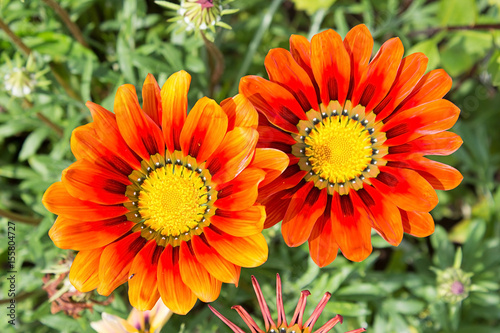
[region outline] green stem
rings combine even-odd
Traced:
[[[329,10],[325,8],[321,8],[313,14],[311,26],[308,35],[308,39],[310,40],[314,35],[318,33],[322,22],[323,22],[325,16],[328,11]]]
[[[84,47],[89,48],[89,46],[85,40],[81,31],[77,25],[71,20],[67,11],[59,5],[56,1],[52,0],[43,0],[46,4],[54,10],[63,21],[66,26],[67,26],[71,33],[78,42]]]
[[[242,65],[236,77],[239,78],[243,77],[246,73],[251,64],[251,62],[256,51],[262,40],[264,33],[268,30],[271,23],[274,15],[276,11],[280,5],[284,0],[273,0],[267,12],[264,16],[261,24],[259,28],[255,34],[253,39],[250,44]],[[235,95],[238,91],[239,81],[236,81],[231,91],[231,95]]]
[[[8,219],[14,221],[27,224],[34,225],[38,225],[42,220],[41,218],[37,218],[25,216],[20,214],[14,213],[6,210],[0,209],[0,216]]]
[[[224,71],[224,56],[218,48],[214,43],[208,40],[203,32],[201,32],[202,37],[209,57],[209,61],[211,69],[210,80],[209,93],[209,97],[213,97],[214,91]]]

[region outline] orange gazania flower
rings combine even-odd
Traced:
[[[304,37],[293,35],[290,39],[290,50],[272,49],[264,62],[271,81],[255,76],[243,77],[240,83],[240,92],[247,97],[264,117],[260,117],[258,130],[260,135],[258,147],[277,148],[288,154],[291,164],[274,182],[264,187],[259,194],[259,201],[266,205],[267,218],[265,229],[283,220],[281,228],[284,239],[289,246],[297,246],[308,241],[312,258],[320,266],[328,265],[335,259],[339,248],[348,259],[362,262],[371,252],[371,227],[391,244],[397,246],[401,241],[404,232],[420,237],[428,236],[434,231],[434,222],[429,212],[439,202],[435,190],[448,190],[457,186],[462,180],[461,174],[450,166],[427,159],[423,155],[450,155],[463,143],[458,135],[445,131],[453,126],[459,115],[459,109],[452,103],[442,98],[451,88],[451,78],[442,70],[434,70],[424,75],[428,61],[423,53],[415,53],[403,58],[403,46],[398,37],[388,40],[371,60],[373,40],[366,26],[358,25],[349,32],[343,41],[336,32],[329,30],[315,35],[310,42]]]
[[[116,288],[128,280],[130,304],[141,311],[151,309],[161,295],[164,302],[174,313],[185,314],[193,307],[197,299],[210,303],[218,297],[222,282],[237,284],[241,267],[254,267],[266,262],[268,250],[262,231],[265,214],[264,207],[256,203],[258,186],[276,178],[289,163],[286,155],[274,149],[255,149],[257,138],[257,112],[242,95],[223,101],[222,107],[206,97],[199,100],[187,115],[187,95],[191,78],[185,71],[171,75],[161,90],[153,76],[148,74],[143,87],[143,105],[141,109],[134,86],[120,86],[115,97],[114,114],[96,104],[88,102],[94,121],[74,130],[70,147],[78,160],[63,172],[62,181],[52,185],[44,195],[43,202],[49,211],[59,215],[49,234],[58,247],[80,251],[73,262],[69,278],[79,291],[97,290],[101,295],[108,295]]]
[[[239,305],[233,306],[232,309],[235,309],[250,329],[252,333],[311,333],[315,324],[322,312],[331,297],[331,293],[327,291],[309,318],[304,324],[303,317],[306,305],[307,298],[311,293],[306,290],[302,292],[292,319],[290,323],[287,322],[283,304],[281,281],[279,274],[277,274],[276,291],[276,301],[278,316],[277,323],[272,319],[270,311],[260,287],[255,277],[252,275],[252,284],[258,300],[265,326],[265,330],[262,330],[243,307]],[[324,333],[329,332],[336,324],[344,322],[342,315],[337,315],[331,319],[317,330],[313,333]],[[226,318],[211,306],[208,306],[212,311],[217,316],[236,333],[245,333],[243,330]],[[358,333],[366,331],[363,327],[345,333]]]

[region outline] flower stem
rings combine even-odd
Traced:
[[[67,11],[59,5],[56,1],[52,0],[43,0],[47,5],[53,9],[56,13],[61,18],[72,34],[77,41],[84,47],[89,48],[89,46],[85,40],[83,35],[81,31],[77,25],[71,20]]]
[[[268,30],[271,23],[274,15],[283,0],[273,0],[267,12],[264,16],[262,20],[261,24],[250,44],[242,65],[236,77],[240,78],[246,74],[255,53],[262,40],[264,33]],[[239,81],[236,81],[232,89],[231,95],[235,95],[238,91]]]
[[[214,90],[220,79],[224,71],[224,59],[223,55],[217,46],[212,42],[206,38],[205,33],[201,32],[206,49],[209,56],[209,61],[211,69],[210,81],[209,92],[209,96],[212,97],[214,92]]]
[[[19,214],[9,211],[2,209],[0,209],[0,216],[14,221],[31,225],[37,225],[43,220],[40,218],[30,217]]]

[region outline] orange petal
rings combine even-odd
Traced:
[[[300,35],[291,35],[289,40],[290,48],[290,52],[295,61],[301,66],[308,75],[314,87],[316,95],[316,99],[318,103],[321,103],[319,86],[315,80],[311,65],[311,44],[308,39]]]
[[[235,129],[227,133],[219,147],[219,149],[207,160],[206,168],[208,168],[212,176],[212,182],[218,184],[223,184],[234,179],[234,178],[250,164],[254,153],[258,138],[258,133],[255,129],[240,127],[236,127]]]
[[[144,160],[149,160],[150,156],[158,153],[164,155],[165,145],[163,135],[160,129],[150,117],[144,113],[140,107],[137,96],[136,91],[134,86],[127,84],[119,87],[116,94],[114,105],[114,111],[116,115],[116,120],[121,134],[128,146]]]
[[[350,72],[350,58],[343,44],[340,35],[333,30],[329,29],[314,36],[311,41],[312,50],[311,63],[315,79],[319,86],[321,94],[321,100],[324,106],[328,105],[330,101],[338,101],[342,106],[346,99],[349,88]]]
[[[290,134],[279,129],[271,126],[263,126],[259,125],[257,129],[259,133],[259,139],[257,147],[262,148],[272,148],[280,150],[286,153],[292,153],[292,146],[297,143]]]
[[[304,111],[308,111],[312,109],[319,110],[316,93],[312,82],[308,75],[304,70],[293,58],[291,54],[287,50],[279,48],[271,49],[265,59],[265,66],[271,81],[279,84],[287,89],[295,98],[299,103]]]
[[[334,261],[337,256],[339,248],[335,240],[335,237],[333,232],[331,216],[331,200],[328,200],[324,214],[319,217],[312,230],[308,242],[310,255],[314,262],[320,267],[325,267]]]
[[[363,188],[350,194],[358,196],[363,205],[365,212],[368,217],[372,227],[389,243],[394,246],[398,246],[402,240],[403,236],[403,231],[401,217],[397,206],[388,200],[385,200],[383,196],[374,188],[366,184],[365,184]]]
[[[72,285],[80,292],[88,292],[98,287],[99,283],[99,272],[98,268],[103,248],[96,248],[96,249],[84,251],[80,251],[76,256],[72,263],[69,275],[69,279]]]
[[[99,265],[99,272],[100,284],[97,290],[100,295],[108,296],[116,288],[127,281],[129,277],[129,271],[133,261],[138,252],[143,248],[146,243],[146,240],[140,236],[140,232],[136,232],[127,236],[116,242],[109,245],[104,249]]]
[[[421,137],[401,145],[389,147],[389,154],[384,157],[387,160],[399,160],[412,158],[416,155],[449,155],[456,151],[463,143],[461,137],[454,133],[447,131]]]
[[[49,231],[49,236],[57,247],[64,249],[71,249],[79,251],[93,249],[107,245],[119,238],[129,231],[134,226],[134,222],[129,222],[126,217],[123,215],[118,217],[99,221],[82,221],[59,216]]]
[[[142,91],[143,105],[142,109],[160,128],[162,125],[162,108],[161,91],[159,86],[155,78],[152,74],[148,74],[144,82]]]
[[[396,111],[391,116],[403,111],[428,102],[440,99],[445,96],[452,86],[452,78],[442,69],[437,69],[431,71],[422,77],[410,94],[397,106]]]
[[[43,196],[42,201],[47,210],[57,215],[61,215],[66,217],[80,220],[83,216],[87,221],[96,221],[104,219],[117,217],[126,214],[129,210],[122,205],[101,205],[93,202],[80,200],[71,196],[62,182],[56,182],[49,187]]]
[[[374,42],[372,37],[368,29],[363,23],[352,28],[346,35],[343,44],[349,56],[351,65],[350,68],[349,92],[347,98],[349,101],[352,97],[352,92],[359,84],[363,73],[365,73],[368,66],[371,55]]]
[[[354,202],[355,197],[348,195],[339,195],[338,192],[334,192],[332,199],[331,215],[332,223],[332,230],[336,240],[344,256],[350,260],[360,262],[367,258],[372,251],[371,238],[371,229],[370,224],[365,214],[360,212],[359,202]]]
[[[204,234],[210,245],[215,248],[220,255],[229,261],[241,267],[256,267],[262,265],[267,260],[268,254],[268,248],[264,236],[260,233],[251,236],[241,237],[232,236],[219,230],[215,231],[214,228],[209,227],[204,229]]]
[[[194,236],[191,240],[191,242],[196,258],[213,277],[225,283],[232,283],[237,286],[240,274],[241,267],[237,266],[220,256],[215,249],[210,246],[202,237]]]
[[[215,207],[225,210],[234,211],[238,211],[246,209],[254,205],[257,198],[259,183],[265,178],[265,173],[263,170],[256,168],[247,168],[241,172],[238,176],[229,182],[217,186],[217,199],[214,204]]]
[[[460,109],[450,102],[446,100],[441,99],[417,106],[411,109],[400,112],[382,127],[381,131],[385,132],[387,139],[385,144],[389,146],[400,145],[424,135],[429,135],[438,133],[446,130],[452,127],[459,117]]]
[[[380,172],[376,178],[370,178],[372,185],[388,200],[392,202],[402,209],[413,211],[430,211],[438,204],[438,198],[435,191],[429,183],[415,171],[407,169],[403,169],[386,166],[379,166]]]
[[[288,132],[298,133],[297,125],[300,120],[306,120],[307,118],[301,106],[292,94],[283,87],[276,83],[268,81],[260,77],[254,76],[245,76],[240,81],[239,89],[241,94],[247,97],[257,110],[266,116],[269,121],[276,126]]]
[[[159,262],[157,280],[158,278],[158,288],[162,299],[166,306],[175,313],[182,315],[187,314],[192,309],[196,302],[197,298],[191,290],[182,280],[179,267],[179,247],[174,248],[168,244],[160,257]]]
[[[326,190],[320,190],[315,187],[313,182],[307,182],[295,193],[294,193],[282,222],[281,229],[284,239],[288,246],[295,247],[304,243],[309,237],[316,221],[319,217],[323,215],[327,199],[327,195]]]
[[[120,135],[119,140],[101,140],[94,128],[94,124],[91,123],[86,125],[78,127],[73,131],[71,139],[71,149],[77,160],[85,159],[103,167],[113,172],[128,176],[135,169],[141,169],[140,161],[130,150]],[[112,134],[109,135],[111,139]]]
[[[74,163],[68,168],[63,171],[62,176],[62,180],[68,192],[74,197],[82,200],[86,200],[98,203],[111,205],[123,203],[130,200],[125,195],[126,187],[131,184],[130,180],[124,175],[111,172],[107,169],[86,160],[79,160]]]
[[[160,297],[157,286],[157,269],[159,258],[163,250],[163,247],[159,247],[154,239],[147,242],[142,249],[138,252],[133,261],[128,274],[129,274],[128,282],[129,286],[129,300],[131,305],[141,311],[150,310],[152,309]]]
[[[254,157],[252,161],[249,165],[249,167],[260,168],[266,173],[265,178],[259,185],[260,188],[268,184],[274,180],[280,175],[281,175],[288,165],[289,159],[287,155],[279,150],[273,149],[261,148],[257,148]]]
[[[288,189],[270,196],[261,202],[266,208],[266,220],[264,224],[264,229],[269,228],[282,221],[285,215],[294,192],[293,189]]]
[[[395,81],[386,97],[382,100],[380,104],[375,107],[374,111],[377,115],[377,120],[381,120],[385,118],[394,111],[395,107],[409,95],[417,83],[423,76],[427,67],[428,59],[423,53],[414,53],[402,59]]]
[[[248,127],[256,129],[258,125],[258,113],[250,102],[246,97],[241,94],[239,94],[231,98],[227,98],[221,102],[221,106],[223,110],[226,114],[228,118],[228,131],[234,130],[234,127]]]
[[[191,76],[186,72],[182,70],[171,75],[167,80],[161,89],[162,111],[163,109],[162,127],[165,143],[169,151],[180,150],[181,148],[179,139],[186,119],[188,104],[188,93],[191,80]]]
[[[301,170],[297,164],[289,166],[284,172],[273,181],[266,185],[259,188],[259,193],[258,202],[261,202],[271,195],[290,188],[297,186],[303,178],[308,172]]]
[[[417,172],[429,182],[434,189],[441,190],[450,190],[458,186],[464,178],[459,171],[448,165],[422,157],[415,157],[409,160],[389,162],[388,165],[400,168],[406,168],[414,170]]]
[[[210,218],[210,223],[217,227],[219,229],[231,235],[238,237],[242,237],[262,232],[264,222],[266,218],[266,214],[264,206],[256,205],[240,211],[230,211],[219,209],[217,209],[215,215]]]
[[[212,276],[198,260],[187,242],[181,242],[180,248],[179,267],[182,280],[201,301],[206,302],[211,302],[217,299],[220,293],[221,286],[221,282]]]
[[[434,232],[435,226],[434,221],[430,213],[422,212],[408,211],[400,210],[401,215],[403,224],[404,232],[417,237],[426,237],[430,235]]]
[[[181,132],[180,139],[180,143],[182,150],[185,155],[189,155],[196,158],[199,163],[207,160],[217,149],[223,140],[227,130],[228,124],[228,120],[226,115],[220,106],[214,100],[204,97],[197,102],[189,113],[184,126]]]
[[[373,110],[383,99],[387,94],[393,83],[396,77],[398,70],[404,51],[403,46],[399,38],[392,38],[384,43],[370,63],[360,80],[359,84],[354,88],[352,98],[353,107],[360,104],[366,107],[366,112]]]

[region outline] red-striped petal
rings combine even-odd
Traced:
[[[99,283],[99,272],[98,268],[103,248],[96,248],[96,249],[84,251],[80,251],[76,256],[72,263],[69,275],[69,279],[72,285],[80,292],[88,292],[98,287]]]
[[[399,38],[393,38],[385,42],[372,60],[363,74],[358,85],[354,88],[352,98],[353,107],[360,104],[366,107],[366,111],[371,111],[380,103],[387,94],[393,83],[396,77],[398,70],[404,51],[403,46]]]
[[[139,105],[135,87],[129,84],[127,84],[118,88],[115,99],[114,110],[118,127],[123,138],[129,147],[143,159],[149,160],[150,156],[157,153],[164,154],[165,146],[163,135],[160,129],[150,117],[143,112]]]
[[[122,205],[103,205],[88,201],[85,201],[72,197],[62,182],[56,182],[49,187],[43,196],[42,201],[45,207],[52,213],[74,219],[79,220],[83,217],[89,221],[96,221],[110,218],[114,218],[126,214],[129,210]]]
[[[217,198],[214,204],[215,207],[225,210],[232,211],[240,211],[253,206],[257,198],[259,183],[265,178],[265,173],[263,170],[256,168],[246,168],[235,178],[229,182],[217,186],[216,190],[218,191]]]
[[[82,200],[86,200],[98,203],[111,205],[123,203],[130,200],[125,195],[126,187],[132,183],[125,175],[111,172],[106,168],[100,166],[86,160],[78,160],[62,172],[62,180],[68,192],[74,197]]]
[[[423,212],[408,211],[400,210],[404,231],[404,232],[417,237],[426,237],[430,235],[434,232],[435,226],[434,221],[432,217],[429,213]]]
[[[161,91],[159,86],[156,80],[152,74],[148,74],[144,82],[142,90],[143,105],[142,109],[155,123],[158,127],[162,127],[162,108]]]
[[[223,110],[226,114],[228,118],[228,131],[232,130],[236,127],[248,127],[256,129],[258,125],[258,113],[248,99],[242,94],[239,94],[231,98],[224,99],[220,104]]]
[[[238,237],[242,237],[262,232],[265,219],[266,219],[266,214],[264,206],[256,205],[243,210],[237,211],[232,211],[217,209],[215,215],[210,218],[210,223],[217,227],[219,229],[231,235]]]
[[[238,237],[232,236],[219,230],[216,231],[212,228],[204,228],[204,234],[210,245],[215,248],[220,255],[236,265],[243,267],[256,267],[261,265],[267,260],[268,254],[268,247],[264,237],[261,233],[250,236],[242,237]]]
[[[180,143],[182,150],[185,155],[189,155],[197,159],[198,163],[205,161],[215,152],[223,140],[227,130],[228,124],[228,120],[227,116],[219,105],[214,100],[204,97],[198,101],[190,111],[180,135]]]
[[[71,249],[80,251],[93,249],[107,245],[121,237],[133,227],[135,223],[127,221],[126,217],[123,215],[118,217],[99,221],[82,221],[59,216],[49,231],[49,236],[56,246],[63,249]]]
[[[332,197],[331,215],[333,231],[336,241],[345,257],[352,261],[360,262],[367,258],[372,251],[371,238],[371,230],[369,222],[364,212],[360,214],[361,203],[357,201],[357,197],[349,195],[340,195],[335,191]]]
[[[372,37],[368,29],[363,23],[354,27],[347,33],[343,43],[350,59],[350,71],[349,90],[347,99],[351,100],[353,91],[360,83],[363,74],[367,69],[371,55],[374,42]]]
[[[179,267],[181,275],[183,281],[200,300],[204,302],[211,302],[217,299],[219,295],[221,287],[221,282],[212,276],[203,266],[196,257],[193,250],[187,242],[181,242],[180,248]]]
[[[196,302],[197,298],[195,294],[191,290],[182,280],[179,267],[179,247],[174,248],[170,245],[167,245],[159,260],[157,280],[158,282],[158,288],[162,299],[166,306],[175,313],[182,315],[187,314],[192,309]]]
[[[161,95],[163,115],[162,118],[162,127],[163,135],[167,149],[172,153],[175,150],[180,150],[180,135],[186,119],[188,104],[188,93],[191,80],[191,76],[186,72],[182,70],[171,75],[164,84],[161,89]]]
[[[450,102],[446,100],[440,99],[400,112],[382,127],[381,131],[385,132],[387,139],[385,143],[388,146],[400,145],[424,135],[432,135],[446,130],[452,127],[459,117],[460,109]]]
[[[130,268],[128,281],[129,287],[129,300],[131,305],[141,311],[150,310],[154,307],[160,296],[157,286],[157,269],[159,258],[164,248],[159,246],[158,247],[155,239],[148,241],[135,257]]]
[[[308,75],[304,70],[293,58],[291,54],[287,50],[279,48],[271,49],[265,59],[265,66],[271,81],[279,84],[291,92],[302,108],[306,112],[312,109],[319,110],[316,93],[311,80]]]
[[[318,219],[314,225],[308,240],[309,249],[311,257],[316,264],[320,267],[325,267],[334,261],[337,256],[339,248],[335,240],[335,236],[333,230],[331,217],[331,200],[328,200],[324,213]]]
[[[100,295],[108,296],[115,289],[122,284],[126,282],[129,277],[129,271],[133,261],[138,252],[143,248],[146,243],[146,240],[140,236],[140,232],[135,232],[125,237],[118,241],[107,246],[103,251],[99,265],[99,274],[100,284],[97,290]]]
[[[327,199],[327,195],[326,190],[320,190],[315,187],[313,182],[306,182],[293,196],[290,202],[282,223],[281,228],[282,234],[287,245],[294,247],[303,244],[309,237],[316,221],[324,212]]]
[[[227,133],[227,134],[217,150],[207,161],[206,167],[211,173],[213,183],[222,185],[227,182],[232,180],[238,175],[250,164],[254,153],[258,138],[258,134],[256,130],[251,128],[237,127],[235,129]]]
[[[412,211],[422,211],[424,212],[432,210],[438,203],[438,198],[435,191],[427,181],[416,172],[412,170],[396,168],[388,166],[381,166],[379,175],[375,178],[371,178],[370,180],[374,187],[388,200],[392,202],[402,209]]]
[[[245,76],[240,81],[239,89],[241,94],[245,95],[251,102],[258,111],[265,115],[268,120],[277,127],[289,132],[298,133],[297,125],[300,120],[306,120],[307,118],[302,108],[293,95],[287,90],[278,84],[266,80],[260,77],[254,76]]]
[[[192,246],[195,255],[197,259],[212,276],[225,283],[234,283],[237,287],[240,274],[241,267],[237,266],[225,259],[217,253],[217,251],[208,244],[206,240],[198,236],[194,236],[191,241]]]
[[[340,35],[333,30],[329,29],[314,36],[311,41],[312,52],[311,63],[315,79],[318,84],[320,89],[321,99],[322,103],[326,106],[332,101],[338,101],[342,106],[346,99],[349,87],[350,74],[351,70],[350,58],[344,46]]]

